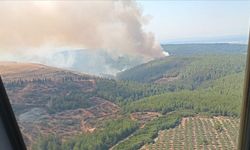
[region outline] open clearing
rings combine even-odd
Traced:
[[[196,117],[191,117],[183,118],[181,124],[177,127],[172,129],[160,131],[158,138],[155,139],[155,143],[143,146],[141,149],[144,150],[161,150],[166,149],[173,150],[178,149],[176,150],[205,149],[211,149],[215,150],[220,149],[237,150],[237,141],[239,126],[239,119],[232,118],[226,117],[202,117],[198,116]]]

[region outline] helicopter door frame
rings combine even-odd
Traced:
[[[3,128],[0,130],[5,130],[5,132],[7,135],[8,139],[4,139],[4,141],[2,141],[3,142],[7,140],[8,140],[8,143],[3,143],[6,144],[12,144],[7,146],[9,147],[7,148],[6,146],[6,150],[9,149],[11,146],[11,149],[16,150],[26,150],[26,147],[21,133],[13,111],[3,83],[1,77],[0,78],[0,113],[1,123],[3,124]],[[5,137],[6,136],[2,137],[5,138]],[[0,144],[1,142],[0,140]]]
[[[241,150],[249,150],[250,148],[250,32],[249,35],[248,43],[247,58],[246,65],[245,76],[244,89],[242,106],[241,109],[242,107],[241,113],[240,128],[238,142],[238,149]]]

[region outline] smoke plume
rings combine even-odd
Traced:
[[[152,33],[148,33],[143,30],[143,27],[148,20],[142,13],[142,12],[135,2],[131,1],[96,1],[92,2],[80,1],[47,1],[41,2],[33,1],[11,1],[7,2],[0,2],[0,52],[31,53],[43,50],[49,47],[49,49],[58,48],[75,48],[104,49],[115,54],[125,53],[125,54],[142,56],[148,58],[162,57],[162,51],[160,45],[156,42]]]

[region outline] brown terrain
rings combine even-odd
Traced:
[[[118,106],[106,100],[97,97],[93,97],[92,100],[95,101],[96,105],[86,109],[81,108],[72,110],[68,110],[55,114],[51,115],[47,113],[43,114],[43,118],[38,121],[32,122],[32,123],[28,120],[20,120],[20,125],[22,128],[22,132],[28,142],[34,142],[39,134],[48,135],[52,134],[60,137],[63,139],[67,139],[76,135],[83,133],[90,133],[94,131],[98,125],[98,122],[102,122],[104,120],[108,118],[113,118],[117,117],[116,113],[120,110]]]
[[[146,123],[156,118],[161,116],[163,114],[161,114],[157,112],[135,112],[130,114],[130,118],[133,120],[139,121],[142,125],[142,126]]]
[[[41,64],[29,63],[8,62],[7,62],[0,62],[0,74],[6,83],[7,82],[17,80],[28,80],[45,78],[52,79],[59,79],[64,77],[67,76],[78,77],[76,76],[82,75],[90,77],[90,76],[76,72],[69,71],[53,67],[49,67]]]
[[[162,75],[164,76],[154,81],[154,83],[160,84],[164,84],[167,83],[172,82],[179,79],[179,75]]]
[[[0,62],[0,74],[2,77],[9,97],[28,149],[31,149],[31,145],[36,142],[39,137],[42,136],[55,135],[64,141],[77,135],[87,133],[91,133],[98,129],[102,128],[102,125],[106,120],[115,119],[122,117],[119,106],[113,103],[109,100],[98,96],[96,93],[97,86],[96,81],[101,78],[70,71],[38,64],[21,63],[11,62]],[[146,123],[162,115],[156,112],[135,112],[130,115],[131,120],[137,120],[141,125],[142,129]],[[126,138],[128,138],[134,135],[132,134]]]
[[[93,94],[96,89],[96,77],[91,76],[75,72],[60,69],[38,64],[9,62],[0,62],[0,74],[2,77],[4,82],[15,113],[26,143],[30,149],[30,144],[35,142],[40,135],[48,135],[53,134],[58,136],[63,139],[65,139],[82,133],[95,131],[99,124],[109,118],[115,118],[119,116],[118,113],[120,109],[117,105],[105,99],[98,97]],[[54,101],[53,96],[60,99],[74,94],[73,92],[81,95],[76,98],[72,97],[72,101],[69,97],[70,101],[82,102],[83,107],[79,106],[75,106],[72,108],[57,110],[58,108],[54,106],[53,101]],[[56,110],[51,113],[50,110]],[[84,106],[85,103],[89,105]]]

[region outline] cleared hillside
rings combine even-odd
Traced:
[[[29,148],[41,136],[46,136],[52,134],[64,139],[72,138],[74,136],[84,133],[92,132],[101,121],[110,118],[116,118],[120,108],[115,104],[106,99],[99,97],[96,93],[96,88],[97,86],[96,81],[98,78],[88,75],[38,64],[9,62],[0,62],[0,73],[3,78],[7,92],[13,107],[26,143]]]

